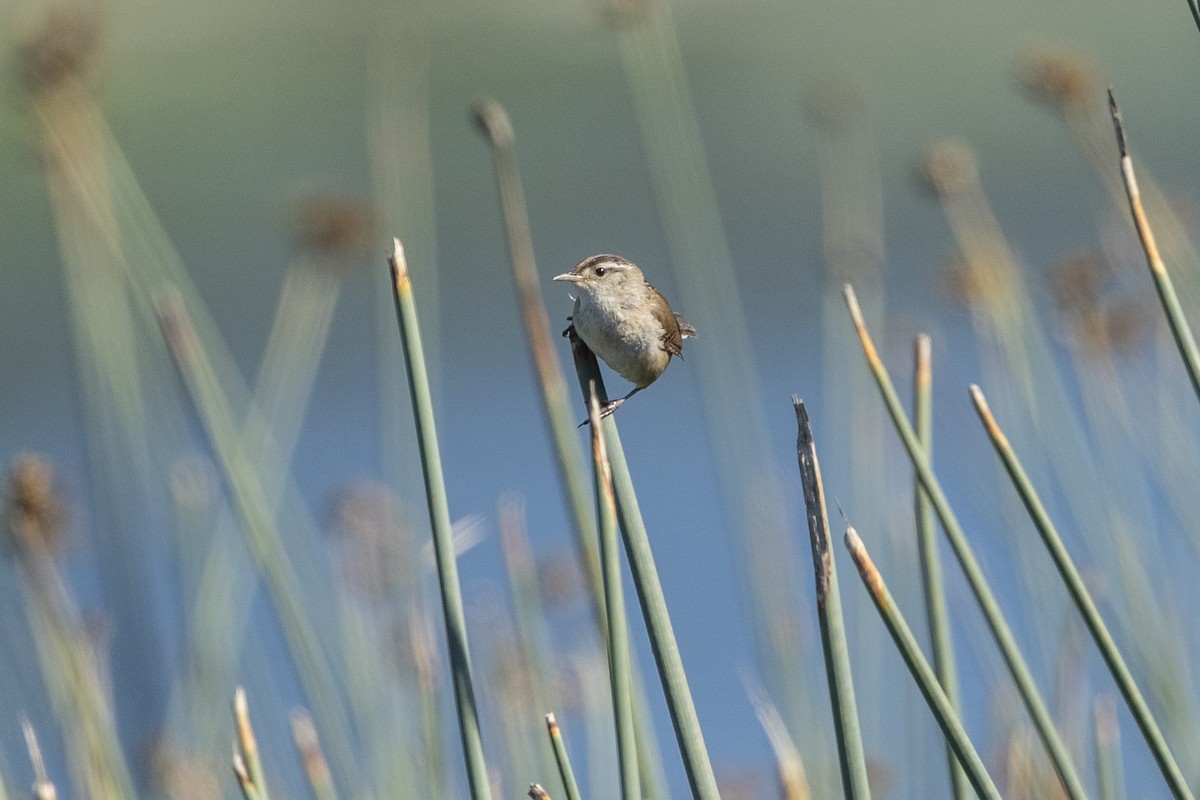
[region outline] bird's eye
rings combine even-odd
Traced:
[[[602,277],[607,273],[607,269],[603,267],[596,267],[595,270],[595,275],[598,277]]]

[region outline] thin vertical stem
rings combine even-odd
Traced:
[[[847,800],[869,800],[870,793],[866,761],[861,738],[835,564],[830,546],[830,539],[824,492],[812,429],[805,405],[797,396],[792,398],[798,426],[797,450],[802,487],[807,513],[815,577],[818,617],[834,719],[843,787]]]
[[[852,287],[848,283],[844,288],[844,296],[867,363],[874,377],[895,428],[935,509],[943,530],[952,547],[1032,721],[1069,798],[1073,800],[1084,800],[1087,796],[1067,749],[1056,729],[1045,703],[1008,624],[941,486],[908,419],[891,379],[867,330]]]
[[[556,760],[565,791],[567,800],[581,800],[579,789],[556,718],[554,713],[547,713],[545,719],[548,733],[555,755]]]
[[[337,800],[337,795],[327,761],[321,748],[316,729],[310,716],[302,710],[293,711],[291,719],[293,736],[314,800]]]
[[[919,479],[914,479],[914,498],[918,546],[934,669],[941,687],[953,708],[959,708],[956,668],[942,579],[941,561],[938,554],[935,521],[930,500]],[[913,409],[914,427],[926,458],[932,463],[932,439],[933,435],[931,338],[922,333],[915,340],[914,398]],[[954,800],[964,800],[968,795],[967,777],[959,763],[952,746],[947,741],[947,754],[951,793]]]
[[[599,549],[606,604],[608,661],[622,794],[623,800],[641,800],[631,689],[631,673],[618,535],[617,509],[607,452],[601,429],[599,403],[592,383],[588,406],[595,477],[598,527],[600,536]]]
[[[1128,148],[1122,117],[1111,87],[1108,92],[1109,106],[1119,151],[1121,172],[1132,217],[1157,292],[1174,338],[1195,391],[1200,399],[1200,353],[1176,292],[1173,281],[1167,271],[1144,208]]]
[[[233,708],[237,737],[237,747],[235,751],[235,770],[246,794],[246,784],[252,787],[252,796],[258,800],[269,800],[269,795],[265,781],[259,750],[250,719],[247,699],[244,689],[239,686],[235,692]]]
[[[952,704],[942,689],[936,675],[924,657],[916,640],[860,538],[853,527],[847,526],[845,541],[866,587],[908,668],[936,719],[947,741],[957,756],[979,798],[983,800],[1001,800],[1001,796],[961,723]]]
[[[1096,765],[1100,800],[1125,800],[1126,795],[1122,770],[1120,738],[1114,699],[1111,695],[1104,695],[1096,699],[1094,707],[1094,730]]]
[[[397,315],[406,362],[430,518],[460,732],[472,800],[490,800],[491,796],[471,669],[465,618],[452,535],[451,523],[442,469],[433,409],[412,288],[403,249],[399,239],[394,239],[394,250],[390,263]]]
[[[650,643],[693,797],[697,800],[719,800],[719,793],[679,651],[633,484],[614,417],[610,415],[600,422],[609,458],[618,513],[631,573],[650,638]],[[595,356],[571,329],[571,341],[573,357],[581,390],[585,397],[591,397],[593,384],[599,402],[606,403],[608,398]]]
[[[991,412],[985,397],[978,386],[972,385],[970,391],[975,408],[995,449],[1019,494],[1069,593],[1084,620],[1174,797],[1178,800],[1192,800],[1193,796],[1179,767],[1158,725],[1070,556],[1016,454]]]

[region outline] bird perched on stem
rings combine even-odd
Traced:
[[[683,339],[696,336],[695,328],[671,309],[666,299],[646,281],[640,268],[620,256],[600,253],[583,260],[570,272],[556,276],[553,280],[571,283],[576,293],[571,321],[575,332],[584,343],[612,369],[635,386],[622,398],[609,401],[602,410],[601,416],[607,416],[640,390],[651,384],[664,373],[673,355],[682,359]]]

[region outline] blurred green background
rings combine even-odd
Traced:
[[[677,2],[654,13],[667,41],[676,36],[737,295],[674,251],[640,132],[626,43],[595,2],[110,2],[94,9],[100,45],[88,80],[128,166],[211,316],[233,370],[252,387],[289,266],[311,253],[299,208],[314,197],[350,198],[374,209],[341,268],[347,271],[290,469],[318,528],[337,528],[337,493],[368,480],[385,480],[425,536],[421,490],[412,453],[389,452],[388,425],[411,447],[407,401],[394,410],[379,380],[400,357],[385,286],[390,236],[404,238],[433,358],[436,399],[452,514],[478,515],[488,536],[461,558],[471,628],[489,654],[508,628],[496,499],[509,491],[523,496],[531,545],[545,568],[571,552],[570,524],[561,502],[511,279],[488,148],[470,121],[470,107],[485,97],[506,107],[514,127],[540,271],[553,326],[565,325],[569,299],[549,278],[595,252],[616,252],[637,262],[685,315],[688,297],[707,297],[732,332],[702,328],[686,358],[618,414],[712,759],[733,796],[768,797],[774,790],[769,748],[742,686],[746,675],[759,675],[785,706],[762,660],[732,499],[719,466],[731,457],[704,421],[722,413],[761,421],[765,452],[748,447],[743,460],[779,477],[780,531],[801,649],[814,646],[807,542],[795,478],[793,392],[810,399],[830,494],[868,537],[887,531],[899,594],[919,617],[903,463],[871,393],[850,401],[865,372],[855,351],[831,364],[834,330],[848,337],[837,288],[844,277],[863,278],[878,323],[886,326],[884,357],[906,375],[912,334],[934,334],[938,458],[1041,676],[1053,684],[1058,619],[1039,631],[1015,534],[998,514],[988,443],[975,429],[964,386],[983,379],[976,327],[946,268],[962,245],[917,179],[918,163],[933,142],[955,136],[974,149],[979,178],[1050,336],[1051,367],[1070,374],[1075,353],[1047,288],[1051,267],[1083,253],[1101,252],[1117,297],[1149,298],[1151,287],[1126,221],[1066,128],[1021,83],[1037,59],[1063,52],[1089,66],[1088,113],[1103,113],[1102,87],[1115,86],[1140,163],[1174,202],[1185,229],[1196,230],[1192,193],[1200,39],[1183,2]],[[0,111],[0,457],[7,464],[21,451],[41,451],[56,467],[72,507],[71,537],[62,563],[85,617],[110,641],[118,727],[140,788],[147,754],[168,726],[173,682],[185,670],[188,605],[165,531],[175,525],[166,481],[144,485],[147,509],[126,509],[124,521],[144,529],[145,568],[136,580],[114,572],[86,431],[95,386],[81,376],[38,127],[14,65]],[[944,796],[938,736],[863,598],[847,602],[869,754],[894,798]],[[257,719],[284,785],[299,793],[285,710],[301,701],[291,672],[263,667],[288,658],[262,591],[242,598],[253,605],[258,657],[242,656]],[[44,747],[61,773],[65,756],[19,623],[5,623],[6,677],[0,682],[0,767],[10,788],[28,784],[19,715],[44,725]],[[999,761],[1004,675],[973,623],[957,621],[969,726]],[[817,785],[832,787],[819,653],[803,679],[812,716],[788,718]],[[745,327],[747,408],[713,406],[703,379],[729,376],[725,348]],[[52,7],[45,2],[6,0],[1,44],[8,64]],[[568,661],[592,644],[580,599],[550,615],[555,659]],[[153,463],[209,456],[190,405],[170,442],[152,439]],[[864,483],[852,451],[864,437],[892,473]],[[588,741],[594,773],[612,759],[581,712],[567,732]],[[303,587],[316,607],[332,596],[325,556],[312,560],[315,581]],[[683,795],[664,712],[653,708],[672,788]],[[1126,747],[1130,782],[1157,788],[1141,746]],[[1135,345],[1122,366],[1135,380],[1153,356],[1151,345]],[[1195,555],[1166,561],[1164,580],[1195,574]],[[1,575],[6,607],[19,608],[14,567]],[[131,628],[115,597],[137,606],[149,629]],[[502,774],[503,797],[542,775]],[[177,385],[169,360],[149,361],[164,386]],[[1135,408],[1133,430],[1148,430],[1160,411]],[[639,624],[634,626],[648,686],[656,685]],[[841,273],[836,258],[861,259],[874,273]],[[458,747],[448,736],[446,764],[458,776]],[[1159,601],[1195,599],[1187,583]],[[845,565],[843,592],[862,595]],[[502,713],[485,708],[485,722],[500,730]],[[1194,438],[1194,413],[1176,431]],[[1177,531],[1180,520],[1139,527]]]

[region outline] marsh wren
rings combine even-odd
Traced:
[[[633,263],[617,255],[599,254],[581,261],[571,272],[556,276],[553,280],[571,283],[576,293],[571,319],[573,328],[581,340],[612,369],[635,386],[622,398],[608,402],[602,410],[602,416],[606,416],[639,391],[652,383],[663,374],[673,356],[682,358],[683,339],[696,336],[694,327],[672,310],[664,296],[645,281],[642,271]]]

